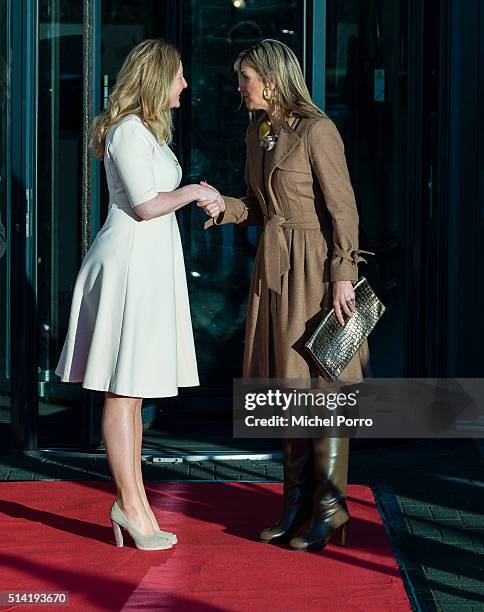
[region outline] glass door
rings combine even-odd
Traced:
[[[11,380],[10,347],[10,301],[11,296],[10,275],[11,251],[10,247],[11,225],[11,114],[11,15],[10,11],[11,3],[7,0],[1,0],[0,5],[0,440],[5,447],[8,439],[11,419],[10,402]]]
[[[42,0],[39,5],[38,55],[38,138],[37,161],[38,183],[37,217],[38,339],[39,423],[39,446],[49,446],[61,440],[63,445],[77,444],[80,430],[80,390],[76,386],[60,384],[54,372],[63,343],[74,281],[81,262],[81,159],[82,137],[82,68],[83,24],[82,3],[75,3],[64,0]]]
[[[169,25],[168,10],[170,3],[145,0],[101,0],[87,21],[84,12],[86,4],[67,0],[41,0],[39,4],[38,59],[39,67],[38,114],[39,118],[37,158],[38,164],[37,242],[38,247],[38,317],[39,447],[78,447],[90,441],[95,445],[99,440],[99,394],[85,393],[80,385],[61,383],[54,373],[66,334],[73,288],[82,261],[83,225],[86,221],[82,214],[83,102],[101,108],[128,51],[138,42],[151,37],[167,37]],[[86,20],[92,30],[101,31],[100,57],[93,58],[93,63],[100,62],[101,76],[96,89],[101,92],[102,100],[87,100],[83,85],[83,48]],[[101,226],[107,213],[108,197],[103,167],[101,163],[101,173],[93,175],[92,191],[94,200],[100,192],[100,210],[92,210],[92,228]]]
[[[357,200],[360,216],[360,248],[376,252],[376,257],[368,256],[368,265],[360,265],[360,273],[366,276],[388,309],[370,339],[370,349],[374,376],[383,377],[405,376],[406,340],[408,311],[406,301],[413,224],[410,216],[413,211],[409,203],[408,135],[412,112],[417,112],[417,105],[408,108],[408,1],[381,2],[374,0],[326,0],[326,111],[338,126],[345,144],[349,169]]]
[[[249,116],[237,90],[237,77],[232,67],[238,53],[265,38],[279,39],[294,50],[303,66],[305,62],[305,2],[298,0],[285,0],[280,2],[248,1],[186,0],[183,4],[183,20],[181,48],[184,55],[189,84],[188,99],[183,103],[181,132],[175,136],[183,157],[184,181],[188,183],[206,179],[224,194],[239,197],[245,195],[245,137]],[[217,388],[232,390],[232,378],[241,376],[247,299],[253,262],[259,235],[259,228],[242,228],[231,225],[222,227],[216,231],[204,231],[205,214],[194,205],[180,210],[179,221],[184,243],[185,257],[192,302],[192,314],[202,388],[213,396]]]

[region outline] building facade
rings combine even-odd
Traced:
[[[0,37],[1,151],[0,206],[6,249],[0,263],[0,415],[4,441],[17,450],[53,447],[87,448],[97,442],[100,397],[59,382],[54,372],[65,335],[73,285],[84,254],[103,222],[108,206],[103,166],[90,157],[86,133],[93,118],[102,108],[128,49],[144,39],[162,36],[180,49],[189,86],[176,113],[174,149],[183,166],[184,184],[206,179],[228,195],[244,194],[244,136],[249,116],[241,105],[232,63],[240,51],[266,37],[287,43],[298,55],[315,102],[335,121],[343,138],[361,220],[360,247],[377,253],[362,270],[388,309],[370,341],[373,375],[380,377],[427,376],[481,376],[484,370],[482,306],[483,224],[482,104],[484,0],[82,0],[0,0]],[[176,407],[224,405],[229,412],[231,384],[241,371],[246,302],[252,263],[259,234],[257,228],[226,227],[216,232],[203,232],[203,213],[194,205],[177,212],[183,241],[201,383],[200,389],[187,390],[175,401]]]

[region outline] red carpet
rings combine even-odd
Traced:
[[[149,495],[162,527],[177,533],[179,543],[169,551],[141,552],[130,545],[115,549],[108,515],[113,489],[109,484],[96,482],[5,482],[0,484],[1,551],[0,590],[70,591],[69,607],[35,607],[44,610],[191,610],[206,612],[245,610],[338,611],[410,611],[398,568],[389,545],[370,488],[363,486],[349,486],[348,503],[352,518],[347,548],[331,544],[322,552],[304,553],[254,542],[260,528],[271,524],[277,517],[280,504],[281,485],[254,483],[182,483],[149,485]],[[20,604],[17,609],[35,609]]]

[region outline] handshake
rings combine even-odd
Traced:
[[[220,213],[225,211],[225,206],[224,201],[218,190],[204,181],[200,181],[200,185],[197,185],[197,206],[203,208],[207,215],[213,218],[217,217]]]

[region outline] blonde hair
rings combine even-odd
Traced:
[[[130,114],[136,115],[146,123],[160,143],[171,143],[173,127],[170,106],[172,86],[180,66],[180,54],[176,48],[162,39],[149,39],[140,43],[130,51],[117,77],[116,82],[109,96],[107,108],[94,119],[90,132],[90,145],[94,155],[99,159],[103,159],[106,134],[111,126]]]
[[[234,63],[234,70],[240,74],[242,63],[254,69],[266,86],[274,85],[274,102],[279,107],[284,121],[288,119],[290,115],[304,117],[327,116],[324,112],[316,106],[312,100],[303,76],[301,68],[295,53],[286,45],[278,40],[266,39],[241,52]]]

